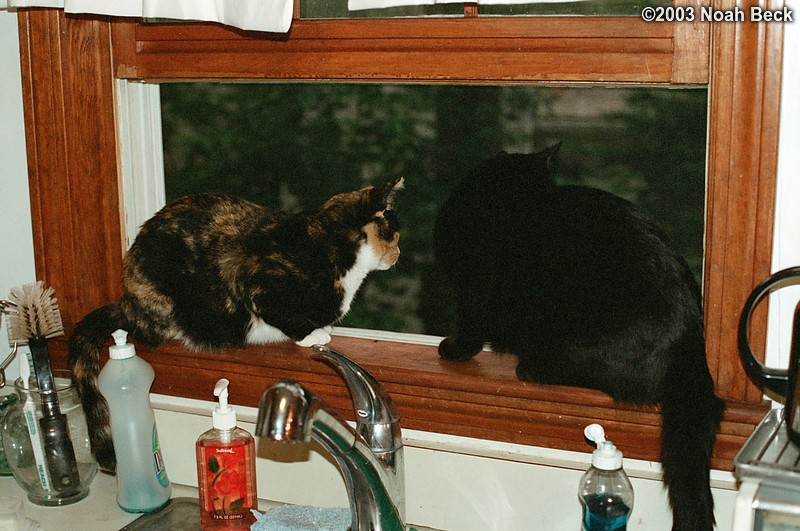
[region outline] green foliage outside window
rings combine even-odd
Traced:
[[[454,304],[444,281],[437,276],[430,243],[436,211],[456,183],[477,164],[501,150],[512,152],[534,151],[562,141],[558,180],[606,189],[627,198],[649,211],[664,227],[700,278],[702,268],[707,90],[627,89],[573,89],[515,86],[382,85],[365,84],[192,84],[163,84],[161,89],[167,201],[192,192],[209,191],[241,196],[271,207],[292,210],[315,208],[336,193],[405,176],[407,188],[399,197],[398,209],[402,226],[400,262],[390,271],[371,274],[343,324],[356,327],[445,335],[450,330]]]

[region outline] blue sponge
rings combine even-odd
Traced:
[[[349,528],[352,521],[350,508],[327,508],[299,505],[281,505],[270,510],[264,514],[254,511],[257,521],[251,527],[251,531],[345,531]]]

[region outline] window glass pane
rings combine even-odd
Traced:
[[[521,4],[479,5],[478,9],[479,15],[494,16],[545,15],[639,15],[643,6],[671,6],[670,0],[589,0],[579,1],[539,2]],[[464,3],[443,3],[431,5],[409,6],[349,11],[347,0],[301,0],[300,19],[364,18],[421,17],[463,16]]]
[[[347,0],[307,0],[300,3],[300,19],[377,18],[414,17],[426,17],[463,16],[464,4],[456,3],[450,3],[430,5],[395,7],[381,9],[349,10]]]
[[[556,88],[550,87],[345,84],[165,84],[161,86],[167,201],[189,193],[212,191],[242,196],[271,207],[292,210],[316,207],[333,194],[405,176],[407,188],[400,196],[398,210],[402,226],[400,262],[390,271],[371,274],[343,324],[356,327],[445,335],[451,328],[453,307],[446,283],[435,277],[430,238],[435,214],[454,186],[471,168],[500,151],[531,152],[561,141],[558,181],[606,189],[639,204],[660,222],[700,278],[702,268],[707,90],[703,89],[605,88]]]
[[[672,4],[669,0],[593,0],[589,1],[559,2],[551,2],[524,4],[511,4],[483,5],[479,6],[479,14],[483,16],[509,16],[532,15],[600,15],[619,16],[624,15],[639,16],[643,7],[648,6],[668,6]]]

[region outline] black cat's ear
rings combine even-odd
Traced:
[[[545,168],[551,176],[555,171],[557,167],[558,163],[558,154],[563,143],[559,142],[549,147],[539,153],[539,155],[545,164]]]
[[[399,178],[389,182],[383,188],[383,203],[386,210],[393,210],[395,198],[398,192],[404,188],[404,177],[399,177]]]

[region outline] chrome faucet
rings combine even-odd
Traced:
[[[351,531],[403,531],[405,527],[405,499],[403,450],[398,413],[388,393],[367,371],[343,355],[325,346],[315,344],[312,349],[341,375],[349,389],[354,403],[356,428],[354,429],[322,400],[296,381],[282,380],[271,385],[261,396],[255,435],[279,442],[307,442],[314,438],[333,456],[342,471],[348,492],[352,516]]]

